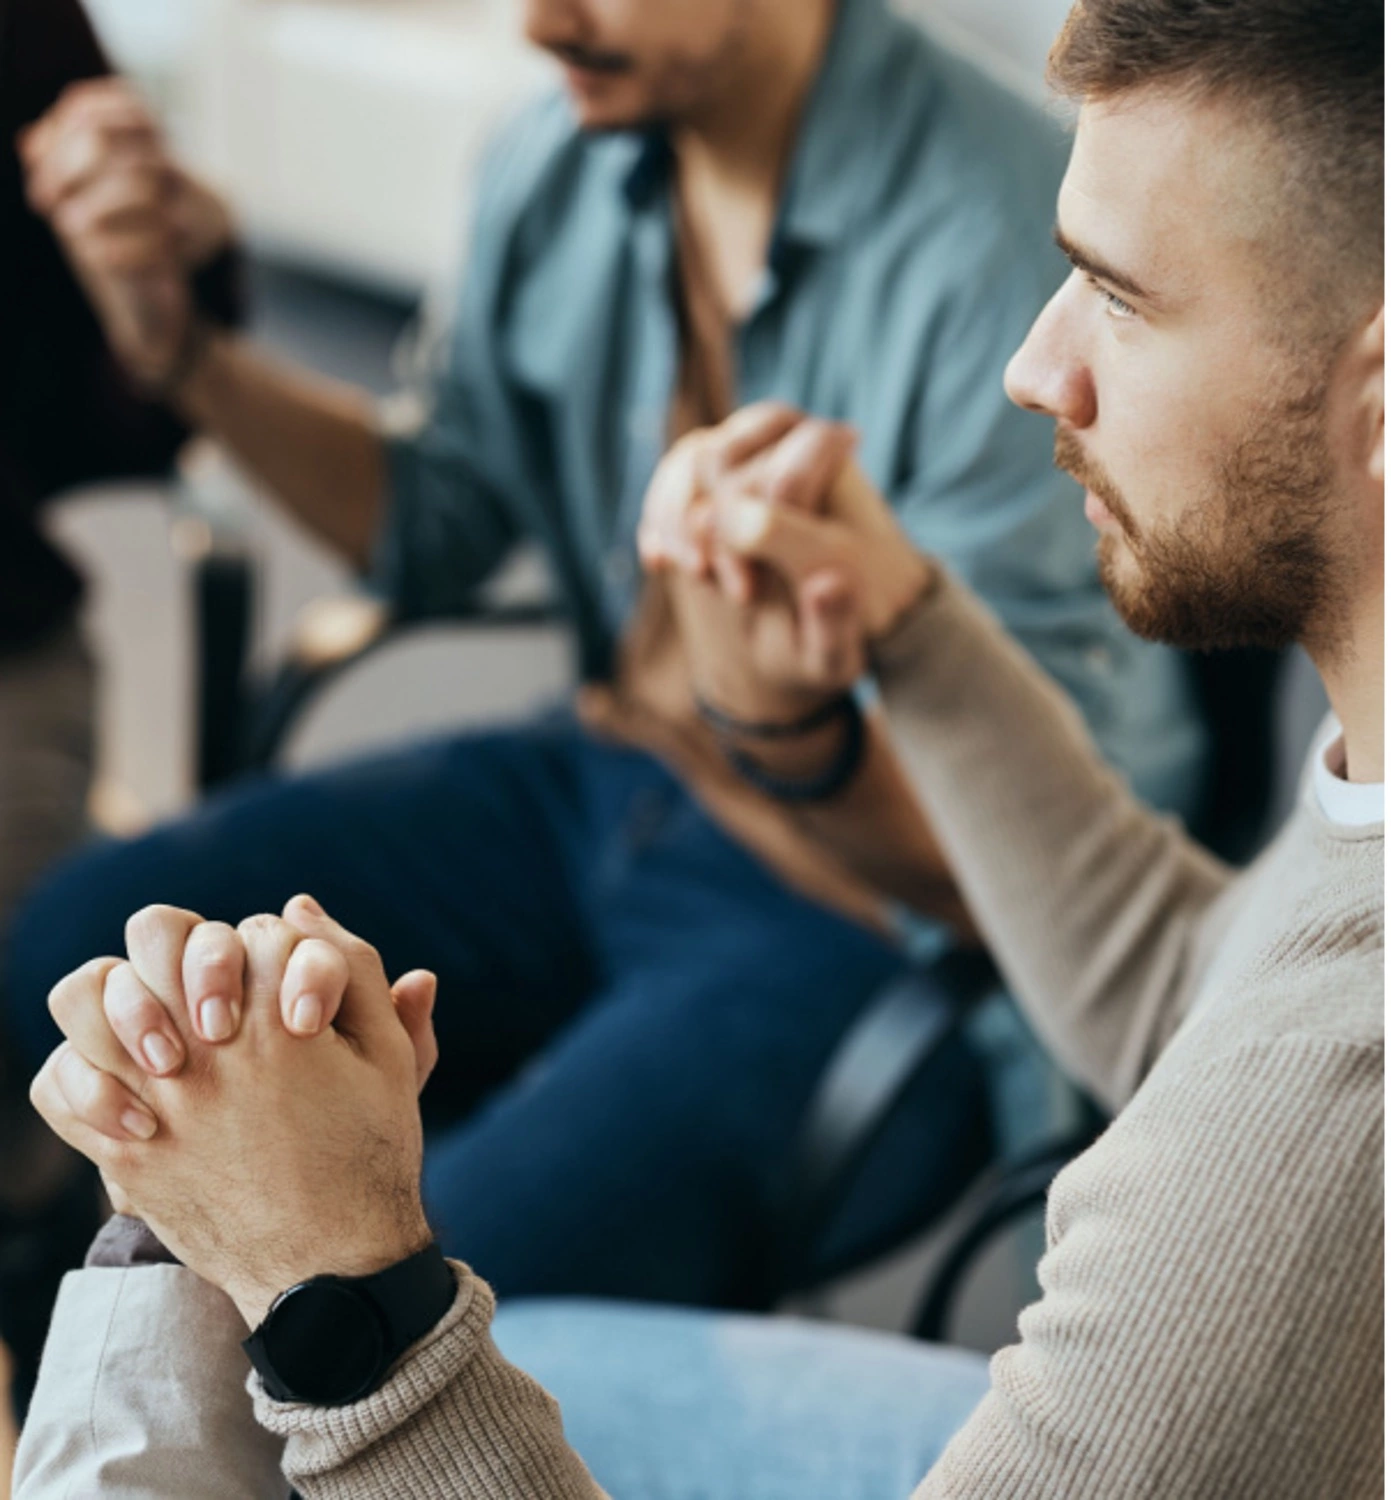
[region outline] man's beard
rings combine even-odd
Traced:
[[[1278,649],[1309,639],[1331,616],[1330,605],[1340,591],[1340,568],[1328,548],[1329,518],[1332,512],[1333,466],[1324,431],[1324,390],[1320,388],[1266,410],[1219,468],[1209,493],[1187,507],[1181,518],[1143,530],[1114,483],[1087,459],[1074,433],[1058,430],[1054,462],[1096,494],[1114,516],[1125,538],[1103,533],[1097,546],[1100,578],[1125,624],[1139,636],[1183,648],[1207,651],[1243,647]]]

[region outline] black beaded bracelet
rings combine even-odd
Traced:
[[[773,721],[748,721],[737,718],[719,709],[697,693],[694,704],[702,719],[721,736],[768,741],[782,741],[802,737],[845,717],[847,702],[853,700],[849,692],[839,695],[797,720],[781,722]]]
[[[845,725],[845,737],[838,756],[827,769],[812,777],[800,778],[785,777],[768,771],[751,756],[728,743],[721,745],[727,760],[746,782],[776,800],[797,805],[828,801],[851,782],[863,762],[867,741],[863,712],[856,698],[849,693],[836,701],[836,708]]]
[[[147,400],[169,402],[177,397],[182,387],[201,363],[215,332],[215,326],[201,316],[195,309],[190,314],[170,367],[158,380],[139,382],[141,393]]]

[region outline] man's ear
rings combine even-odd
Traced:
[[[1383,304],[1362,335],[1359,364],[1362,372],[1359,397],[1363,415],[1363,430],[1366,434],[1365,469],[1369,482],[1376,487],[1383,487],[1385,475],[1384,448],[1385,426],[1385,309]]]

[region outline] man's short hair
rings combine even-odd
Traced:
[[[1315,280],[1304,285],[1305,300],[1326,326],[1369,314],[1383,300],[1384,16],[1382,0],[1077,0],[1051,52],[1048,75],[1055,89],[1075,100],[1103,100],[1145,86],[1170,86],[1201,98],[1230,99],[1267,125],[1287,155],[1279,188],[1284,228],[1276,252],[1285,257],[1312,250],[1300,258]]]

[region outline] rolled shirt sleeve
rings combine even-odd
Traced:
[[[65,1277],[52,1321],[36,1390],[20,1440],[15,1475],[15,1500],[62,1500],[98,1495],[104,1500],[286,1500],[290,1489],[279,1468],[283,1442],[258,1426],[245,1385],[248,1363],[239,1345],[247,1330],[230,1299],[181,1266],[141,1265],[125,1269],[87,1269]]]

